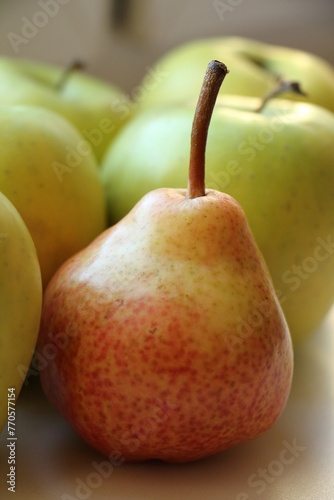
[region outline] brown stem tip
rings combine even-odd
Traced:
[[[187,198],[194,198],[205,195],[205,153],[209,126],[219,90],[226,75],[229,72],[226,66],[221,62],[214,60],[208,64],[194,116],[191,135],[191,142],[189,172],[187,194]]]

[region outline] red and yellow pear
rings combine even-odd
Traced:
[[[104,232],[86,248],[68,260],[53,277],[45,293],[38,350],[41,357],[51,349],[55,354],[40,372],[42,385],[47,396],[84,440],[108,457],[117,455],[127,461],[159,459],[169,462],[193,461],[253,438],[268,430],[282,413],[289,395],[293,368],[292,346],[289,331],[265,264],[252,235],[242,208],[231,196],[204,187],[205,148],[208,129],[218,90],[227,72],[225,64],[213,60],[208,67],[193,124],[188,189],[158,189],[149,193],[118,223]]]

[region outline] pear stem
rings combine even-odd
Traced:
[[[280,95],[283,93],[290,92],[298,94],[307,97],[307,95],[301,88],[299,82],[291,81],[285,81],[283,80],[279,82],[278,86],[267,94],[263,99],[259,107],[254,111],[259,112],[264,108],[268,101],[275,97]]]
[[[229,71],[225,65],[219,61],[213,60],[208,64],[194,116],[191,135],[189,174],[187,192],[186,196],[191,199],[205,195],[205,153],[208,131],[217,96],[221,85],[226,75]]]
[[[74,71],[78,70],[82,70],[86,67],[85,66],[82,61],[76,60],[74,60],[63,70],[58,81],[54,84],[54,89],[60,91],[65,86],[69,78]]]

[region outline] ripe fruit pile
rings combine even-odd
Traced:
[[[127,462],[156,458],[174,463],[195,460],[253,438],[269,429],[281,414],[289,396],[293,370],[292,338],[295,344],[315,330],[334,300],[334,209],[334,152],[332,148],[334,136],[334,71],[324,62],[310,55],[303,55],[310,68],[299,67],[295,51],[266,46],[237,38],[192,43],[166,55],[159,63],[168,77],[131,108],[136,114],[121,120],[119,103],[126,99],[120,90],[79,73],[75,68],[62,74],[59,69],[24,61],[0,60],[1,84],[8,97],[0,115],[0,189],[6,218],[1,218],[0,241],[6,280],[2,282],[3,296],[9,297],[11,306],[31,314],[22,332],[13,320],[2,324],[1,353],[10,360],[7,379],[0,379],[0,390],[14,384],[18,394],[24,378],[17,378],[18,366],[28,368],[38,335],[37,354],[42,359],[50,349],[56,354],[41,365],[40,377],[45,394],[84,440],[109,457],[117,453]],[[299,93],[269,100],[277,70],[285,80],[298,79],[309,98]],[[16,358],[11,353],[10,337],[20,344],[23,333],[27,340]],[[196,79],[210,60],[201,90]],[[87,103],[90,92],[99,95],[94,107]],[[239,85],[232,88],[241,95],[230,95],[229,77]],[[17,237],[22,243],[18,252],[9,251]],[[23,270],[12,275],[19,254]],[[223,48],[230,74],[224,64],[217,61]],[[171,103],[167,96],[179,97]],[[25,299],[30,288],[30,303]]]

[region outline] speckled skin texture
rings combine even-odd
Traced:
[[[160,189],[147,194],[122,221],[106,231],[88,247],[65,263],[50,282],[45,295],[38,351],[47,361],[40,374],[45,393],[83,439],[107,456],[116,454],[124,460],[135,461],[155,458],[175,463],[196,460],[255,437],[272,426],[283,410],[290,392],[293,364],[291,338],[262,258],[255,244],[242,210],[234,198],[208,189],[204,197],[187,199],[183,190]]]

